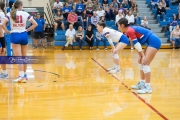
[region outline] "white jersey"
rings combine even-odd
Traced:
[[[106,27],[102,30],[104,31],[102,32],[104,36],[110,35],[109,36],[112,40],[114,42],[119,42],[120,39],[123,34],[123,33],[117,31],[113,29]]]
[[[26,23],[28,19],[30,21],[32,18],[32,16],[26,12],[22,11],[17,11],[16,14],[16,22],[12,19],[10,13],[7,13],[5,17],[9,22],[10,19],[11,29],[11,33],[18,32],[19,33],[27,31],[26,30]]]
[[[5,16],[4,12],[0,12],[0,26],[2,24],[2,20]]]

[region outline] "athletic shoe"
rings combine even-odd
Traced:
[[[8,74],[5,74],[1,73],[0,75],[0,79],[8,79],[9,78]]]
[[[134,50],[134,48],[131,48],[131,50]]]
[[[135,85],[131,86],[132,89],[143,89],[145,85],[145,82],[144,81],[140,81]]]
[[[104,50],[108,50],[108,48],[104,48]]]
[[[120,72],[121,72],[120,68],[116,68],[114,69],[109,71],[110,74],[114,74]]]
[[[148,93],[151,94],[152,92],[151,86],[150,85],[146,85],[142,88],[144,89],[138,90],[137,89],[137,93],[140,94],[144,94]]]
[[[113,67],[106,69],[109,70],[107,71],[114,70],[116,66],[114,64]]]
[[[23,77],[19,77],[21,76],[17,77],[14,81],[13,79],[13,83],[26,83],[26,79]]]

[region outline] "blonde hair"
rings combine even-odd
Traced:
[[[21,4],[23,4],[21,0],[16,0],[13,5],[12,8],[11,13],[10,11],[11,18],[12,18],[15,23],[16,21],[16,16],[17,8],[20,8],[18,7],[23,5]]]

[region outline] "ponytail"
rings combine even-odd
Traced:
[[[16,16],[17,8],[16,10],[14,6],[12,6],[12,11],[11,9],[10,15],[14,22],[16,22]]]

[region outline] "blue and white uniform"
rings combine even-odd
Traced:
[[[10,13],[6,13],[8,14],[4,17],[9,21],[10,19],[11,27],[11,43],[16,44],[27,45],[28,43],[28,35],[26,31],[26,21],[29,20],[29,21],[34,18],[27,13],[28,12],[21,11],[17,11],[16,14],[16,22],[12,19]]]
[[[0,25],[2,25],[2,20],[5,16],[4,12],[0,12]],[[0,43],[0,49],[2,46],[1,41]],[[1,39],[5,40],[4,39],[4,37],[2,38],[0,38]],[[3,32],[4,34],[4,29]]]
[[[122,35],[124,34],[113,29],[106,27],[104,28],[102,33],[105,37],[109,35],[109,36],[112,40],[112,42],[119,43],[117,42],[121,42],[125,44],[128,44],[129,42],[128,38],[124,35]]]

